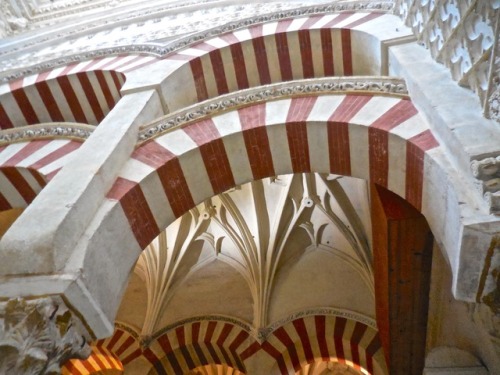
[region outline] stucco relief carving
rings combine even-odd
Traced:
[[[75,139],[84,141],[90,136],[95,126],[81,124],[61,123],[50,123],[48,124],[42,124],[26,126],[18,128],[2,130],[0,132],[0,145],[9,143],[27,141],[36,139],[51,138]]]
[[[23,17],[17,14],[16,13],[8,1],[2,1],[0,4],[0,38],[4,38],[12,35],[16,33],[16,32],[20,32],[26,29],[28,25],[28,21]]]
[[[306,3],[262,3],[216,8],[217,12],[206,14],[201,11],[186,13],[184,15],[163,13],[162,8],[148,9],[116,18],[112,22],[122,22],[122,27],[114,29],[110,18],[106,18],[80,27],[74,27],[68,30],[61,30],[57,33],[33,39],[13,49],[0,51],[0,55],[7,53],[20,53],[24,50],[56,38],[70,41],[61,48],[47,48],[42,52],[30,56],[29,60],[22,60],[15,57],[3,59],[0,64],[0,70],[17,70],[1,78],[1,83],[41,71],[75,62],[106,56],[128,53],[145,53],[159,56],[163,56],[193,43],[244,27],[259,23],[287,18],[344,11],[371,10],[390,12],[393,8],[393,2],[389,0],[374,1],[358,0],[345,2],[336,2],[326,5],[304,6]],[[154,19],[155,14],[159,14],[154,28],[150,22],[137,21],[138,17]],[[130,26],[135,31],[129,35],[126,31]],[[93,30],[97,29],[101,30],[95,34]],[[304,7],[296,9],[290,9],[298,6]]]
[[[475,91],[481,99],[486,117],[500,121],[500,106],[498,98],[499,94],[500,66],[495,52],[498,48],[498,22],[500,1],[496,0],[445,0],[441,1],[423,0],[398,0],[395,9],[409,27],[411,27],[419,42],[426,46],[434,58],[449,68],[452,76],[460,85],[468,87]]]
[[[500,215],[500,156],[495,157],[491,157],[480,160],[475,160],[471,162],[471,168],[473,176],[477,179],[477,185],[481,193],[483,194],[486,201],[490,207],[490,212],[497,215]]]
[[[46,297],[34,300],[12,299],[0,305],[0,373],[21,375],[36,374],[59,374],[61,364],[72,358],[84,359],[90,355],[90,348],[86,339],[78,330],[71,312],[67,309],[61,300]]]

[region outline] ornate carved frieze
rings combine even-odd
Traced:
[[[130,53],[139,53],[164,56],[199,41],[255,24],[293,17],[348,11],[369,11],[392,12],[394,2],[390,0],[373,1],[338,1],[334,3],[304,7],[305,3],[251,3],[239,6],[229,6],[222,9],[217,7],[209,14],[204,10],[181,14],[162,13],[162,7],[136,12],[133,16],[129,14],[112,20],[106,19],[80,26],[35,38],[11,48],[0,51],[0,55],[10,54],[14,57],[1,59],[0,71],[11,71],[1,76],[1,83],[41,71],[72,63],[100,57]],[[64,39],[69,41],[62,47],[47,48],[31,55],[29,59],[19,59],[16,55],[30,48],[53,40],[54,39]],[[148,17],[155,22],[136,21],[140,18]],[[112,25],[119,21],[121,25],[118,29]],[[127,33],[127,29],[133,25],[133,33]],[[161,41],[168,37],[167,43]],[[94,34],[95,29],[101,30]]]
[[[143,142],[156,137],[172,129],[220,112],[246,105],[289,97],[311,94],[328,94],[342,92],[362,91],[406,96],[408,94],[405,81],[398,79],[383,77],[337,77],[308,80],[304,80],[268,85],[252,89],[248,89],[218,97],[170,114],[142,129],[139,134],[139,142]]]
[[[0,131],[0,145],[16,142],[31,141],[29,140],[48,138],[55,139],[53,138],[75,139],[85,141],[90,135],[94,128],[93,126],[81,124],[61,123],[51,123],[49,124],[45,124],[33,125],[10,129]]]
[[[18,32],[22,32],[26,29],[28,25],[28,21],[21,15],[16,10],[9,1],[2,1],[0,4],[0,39],[10,36]]]
[[[499,40],[498,23],[500,1],[494,0],[443,0],[439,1],[405,0],[398,0],[395,9],[396,13],[400,15],[408,26],[411,27],[419,42],[427,47],[434,59],[442,63],[449,68],[452,76],[459,84],[470,88],[478,94],[483,105],[486,117],[500,120],[499,111],[500,106],[499,101],[500,65],[497,54]]]
[[[496,157],[491,157],[480,160],[475,160],[471,162],[471,168],[473,176],[476,178],[478,187],[484,198],[490,207],[490,212],[497,215],[500,215],[500,156]]]
[[[59,374],[61,365],[69,359],[73,358],[84,359],[90,355],[90,348],[87,340],[78,329],[78,323],[60,299],[47,297],[33,300],[17,299],[12,299],[0,305],[0,373],[21,375],[36,374]]]

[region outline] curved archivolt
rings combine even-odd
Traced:
[[[39,81],[23,87],[23,81],[16,81],[10,84],[10,92],[3,94],[0,98],[0,129],[5,129],[29,125],[54,122],[67,122],[98,125],[111,110],[121,97],[120,90],[126,80],[124,75],[115,71],[97,70],[67,74],[63,70],[59,76],[53,78],[40,76]]]
[[[308,365],[319,361],[328,362],[333,361],[348,366],[364,374],[386,374],[387,370],[379,336],[376,330],[363,323],[339,316],[335,317],[323,316],[319,315],[296,319],[274,330],[262,347],[271,356],[276,360],[276,367],[282,375],[299,372]]]
[[[105,57],[73,64],[15,80],[0,86],[0,129],[6,129],[36,124],[56,122],[65,122],[98,125],[113,108],[121,97],[120,91],[125,83],[127,73],[152,62],[158,60],[150,56],[128,55]]]
[[[385,187],[399,195],[420,210],[424,198],[424,172],[428,153],[438,147],[438,143],[410,100],[404,98],[365,94],[348,93],[339,95],[305,96],[251,105],[191,123],[161,135],[137,148],[119,175],[107,198],[120,204],[111,208],[122,211],[127,222],[114,223],[129,228],[142,250],[167,226],[198,203],[238,185],[251,181],[282,174],[319,172],[358,177]]]
[[[92,347],[92,351],[90,357],[86,360],[71,360],[63,366],[61,371],[62,375],[88,375],[95,374],[118,375],[124,373],[123,365],[117,356],[113,352],[102,346],[98,345]]]
[[[14,143],[0,147],[0,211],[7,210],[13,208],[26,208],[44,187],[59,171],[66,163],[69,159],[72,153],[80,147],[82,143],[77,141],[58,139],[60,140],[36,140],[28,142]]]
[[[226,365],[211,364],[209,365],[201,366],[196,368],[188,373],[187,375],[245,375],[238,370],[233,368]]]
[[[343,316],[315,315],[291,320],[273,329],[263,341],[259,341],[249,332],[249,328],[232,322],[224,318],[215,318],[189,321],[161,330],[145,340],[121,328],[117,328],[113,336],[96,344],[90,359],[69,361],[64,367],[63,374],[89,374],[93,372],[77,372],[84,368],[98,370],[93,364],[98,363],[97,356],[106,353],[118,364],[125,366],[141,359],[143,364],[149,363],[149,374],[218,374],[231,375],[246,374],[246,364],[253,360],[260,361],[265,357],[264,363],[275,363],[270,373],[286,375],[310,370],[312,364],[320,362],[341,364],[359,373],[374,375],[388,374],[378,332],[369,325]],[[215,369],[220,372],[209,372]]]
[[[381,51],[383,39],[393,40],[403,36],[387,30],[381,34],[379,24],[394,16],[376,12],[340,12],[329,14],[306,16],[256,24],[245,28],[241,28],[193,43],[166,56],[154,71],[163,70],[168,73],[161,85],[169,88],[161,92],[170,113],[186,106],[225,94],[263,85],[300,79],[308,79],[333,76],[374,75],[386,75]],[[142,74],[137,82],[144,79]]]

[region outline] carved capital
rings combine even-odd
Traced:
[[[71,358],[86,359],[90,354],[90,348],[85,330],[60,298],[52,298],[47,297],[33,300],[17,299],[12,299],[0,305],[0,373],[24,375],[33,374],[59,374],[61,365]]]
[[[475,160],[471,162],[471,172],[477,181],[477,185],[485,200],[490,208],[490,213],[497,215],[500,215],[500,156],[498,157],[490,157],[480,160]]]
[[[487,333],[490,339],[492,346],[500,359],[500,313],[499,306],[493,307],[486,304],[477,304],[473,305],[472,312],[472,319],[474,323],[484,329]]]

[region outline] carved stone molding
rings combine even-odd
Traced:
[[[410,0],[396,0],[395,11],[413,31],[419,42],[427,47],[434,59],[449,68],[452,76],[462,86],[468,87],[477,93],[482,103],[486,117],[500,121],[499,85],[500,81],[500,62],[497,55],[499,40],[498,22],[500,5],[500,1],[480,0],[448,0],[432,1]]]
[[[103,48],[89,45],[85,52],[77,52],[82,50],[82,42],[93,37],[92,30],[99,29],[101,34],[106,38],[99,38],[104,41],[110,38],[108,34],[113,28],[113,23],[108,19],[63,31],[59,31],[56,35],[48,34],[0,52],[0,55],[20,53],[26,49],[54,39],[69,39],[76,50],[61,50],[48,54],[33,56],[26,62],[13,57],[10,61],[6,57],[0,65],[0,70],[8,70],[9,73],[0,74],[0,82],[7,82],[28,75],[73,63],[101,57],[122,54],[139,53],[160,56],[164,56],[194,43],[238,29],[261,23],[294,17],[350,11],[367,11],[392,12],[393,4],[391,0],[370,1],[366,0],[338,1],[331,4],[319,5],[291,9],[294,4],[283,4],[263,3],[251,4],[252,13],[257,15],[250,17],[246,14],[231,13],[227,10],[218,15],[217,19],[203,20],[214,24],[209,25],[192,22],[191,26],[183,24],[180,31],[167,25],[175,23],[176,15],[161,14],[161,8],[150,9],[138,12],[132,16],[128,15],[122,21],[119,17],[112,22],[124,22],[123,30],[133,24],[136,31],[133,37],[121,37],[116,45]],[[149,26],[142,22],[137,22],[136,19],[146,17],[153,19],[158,15],[158,22],[166,24],[163,30],[164,36],[176,37],[173,41],[163,42],[154,42],[163,39],[161,35],[147,37],[146,33]]]
[[[78,323],[60,298],[51,298],[47,297],[33,300],[17,299],[12,299],[0,305],[0,373],[21,375],[36,374],[59,374],[61,365],[69,359],[73,358],[84,359],[90,355],[90,347],[87,339],[78,328]]]
[[[483,195],[490,208],[490,213],[500,215],[500,156],[495,157],[491,157],[480,160],[475,160],[471,162],[471,168],[473,176],[476,178],[478,188]]]
[[[263,86],[257,88],[244,90],[218,97],[170,114],[157,121],[150,124],[141,130],[139,134],[139,142],[142,143],[150,139],[155,138],[173,129],[215,114],[242,106],[295,96],[314,94],[344,93],[356,91],[380,93],[403,96],[408,94],[406,86],[403,80],[384,77],[337,77],[335,78],[326,78],[294,81]]]
[[[18,14],[12,6],[9,1],[2,1],[0,4],[0,38],[4,38],[12,35],[18,32],[21,32],[27,28],[28,22],[25,18]]]
[[[0,145],[16,142],[21,142],[47,138],[52,139],[60,138],[61,139],[74,139],[84,141],[93,133],[94,126],[81,124],[63,123],[51,123],[49,124],[41,124],[25,126],[17,128],[2,130],[0,132]]]

